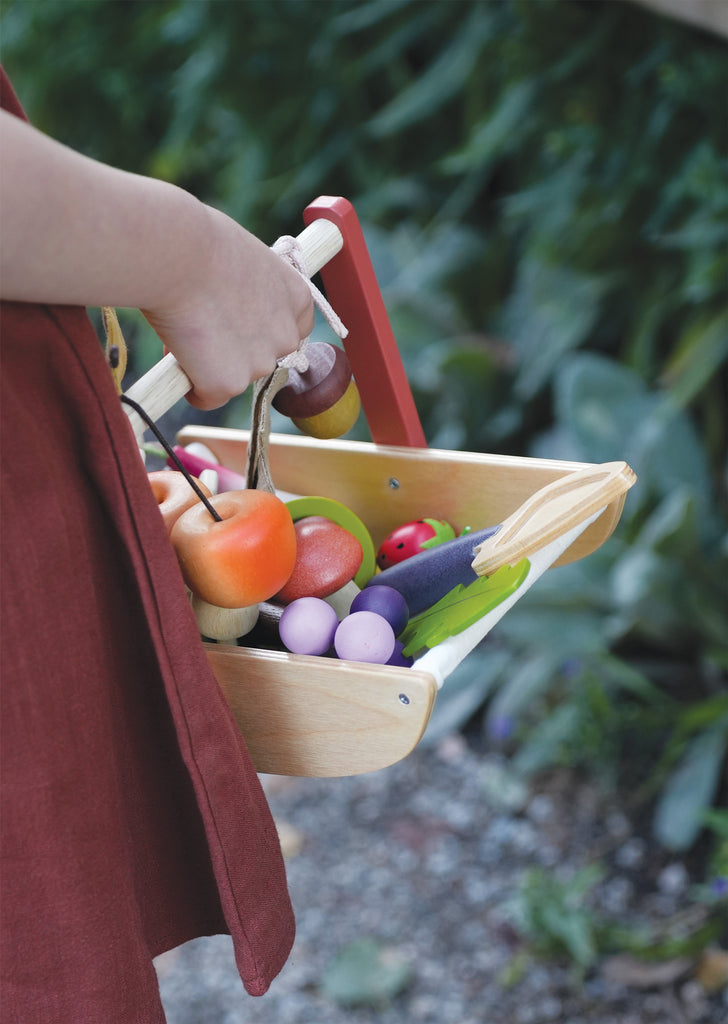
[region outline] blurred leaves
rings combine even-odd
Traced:
[[[599,865],[588,865],[565,880],[558,879],[554,874],[541,869],[535,869],[525,872],[519,890],[511,904],[511,910],[515,927],[531,944],[535,951],[543,955],[560,956],[565,955],[584,971],[594,965],[599,953],[599,918],[585,899],[602,877],[603,871]]]
[[[397,949],[383,944],[372,938],[366,937],[344,946],[324,972],[320,983],[323,993],[342,1007],[369,1006],[381,1006],[389,1002],[406,989],[413,976],[412,965]]]
[[[716,795],[721,767],[724,761],[728,742],[728,709],[723,716],[723,721],[702,731],[691,741],[677,766],[662,789],[657,805],[654,826],[655,834],[666,848],[683,851],[691,847],[703,825],[705,809],[711,806]]]
[[[728,493],[728,118],[728,43],[628,3],[507,0],[245,0],[160,0],[154,4],[101,0],[30,3],[12,0],[2,10],[1,56],[31,117],[41,127],[84,152],[131,170],[166,177],[219,206],[266,240],[298,231],[302,208],[319,194],[345,194],[357,208],[431,446],[582,461],[627,460],[639,474],[614,537],[585,561],[550,571],[505,618],[436,707],[449,728],[479,715],[488,740],[514,752],[531,771],[554,763],[579,765],[611,781],[643,779],[633,798],[654,801],[659,837],[678,848],[694,839],[709,801],[725,792],[721,701],[728,690]],[[140,317],[123,323],[136,373],[160,357],[156,340]],[[249,426],[245,398],[225,411],[229,426]]]

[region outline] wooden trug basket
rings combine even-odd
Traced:
[[[288,434],[270,435],[269,462],[276,487],[285,492],[333,498],[350,508],[366,524],[376,548],[397,525],[426,516],[447,520],[457,530],[495,525],[514,520],[508,562],[527,555],[532,565],[528,577],[512,597],[461,635],[436,646],[410,668],[373,665],[275,651],[206,643],[211,665],[260,772],[299,776],[344,776],[381,769],[405,757],[419,743],[430,717],[438,690],[450,672],[549,566],[577,560],[595,551],[610,535],[619,521],[626,493],[636,479],[624,462],[591,468],[579,463],[428,449],[356,215],[346,199],[321,197],[303,212],[307,228],[299,237],[312,274],[321,269],[328,299],[349,330],[345,343],[373,442],[324,441]],[[169,355],[128,391],[156,419],[190,388],[189,379]],[[249,431],[189,426],[179,433],[180,444],[203,441],[228,468],[244,472]],[[558,517],[550,516],[551,532],[541,530],[539,491],[557,480]],[[565,486],[570,474],[590,468],[588,493]],[[134,413],[129,414],[139,437],[145,427]]]

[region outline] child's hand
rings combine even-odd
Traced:
[[[298,272],[237,223],[173,185],[113,168],[74,152],[5,111],[0,111],[0,212],[4,241],[0,251],[0,291],[3,298],[18,301],[141,308],[167,347],[172,351],[194,384],[189,400],[198,408],[215,408],[246,389],[252,380],[272,372],[278,358],[293,351],[314,326],[313,302],[307,285]]]
[[[173,352],[193,383],[193,389],[186,397],[191,404],[204,410],[218,407],[246,389],[251,382],[272,372],[278,359],[296,349],[301,339],[311,334],[314,322],[314,308],[309,288],[299,273],[255,237],[225,215],[210,207],[203,207],[209,224],[188,280],[182,283],[177,301],[164,309],[146,309],[145,315],[168,349]]]

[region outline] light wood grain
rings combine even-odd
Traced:
[[[405,757],[419,741],[428,723],[438,687],[434,674],[422,670],[371,665],[219,645],[206,645],[209,660],[260,772],[302,776],[344,776],[381,769]],[[395,448],[351,441],[323,441],[291,435],[271,435],[270,462],[275,486],[295,494],[325,496],[342,502],[364,520],[377,546],[392,529],[404,522],[426,516],[448,519],[457,530],[519,521],[534,498],[535,493],[552,482],[561,494],[570,475],[582,472],[602,487],[599,499],[609,507],[568,548],[561,562],[584,557],[603,544],[618,522],[632,471],[620,464],[615,491],[605,492],[602,484],[613,471],[577,463],[409,448]],[[229,469],[244,471],[249,432],[223,428],[185,427],[179,435],[179,442],[202,441]],[[569,500],[583,511],[581,498],[573,493],[561,511],[568,511]]]
[[[505,519],[497,533],[478,546],[472,568],[480,576],[489,576],[505,565],[512,565],[562,536],[612,502],[623,500],[626,493],[636,481],[636,475],[625,462],[614,462],[579,470],[562,477],[540,489],[523,503],[515,512]]]
[[[299,495],[315,494],[338,500],[350,507],[368,527],[376,548],[397,525],[425,517],[445,519],[459,532],[466,526],[476,529],[501,523],[538,490],[549,483],[586,466],[581,463],[424,449],[398,448],[342,440],[323,441],[291,435],[272,434],[268,458],[276,487]],[[213,427],[185,427],[179,434],[180,444],[201,441],[210,447],[223,464],[240,472],[244,470],[249,432]],[[621,516],[624,494],[614,499],[602,515],[572,545],[557,564],[564,564],[582,558],[597,549],[612,533]]]
[[[379,666],[363,666],[358,663],[210,644],[205,644],[207,656],[259,772],[297,776],[339,777],[382,769],[408,755],[420,740],[430,717],[437,691],[433,676],[413,669]]]
[[[239,608],[223,608],[213,605],[193,594],[191,600],[192,606],[200,633],[209,639],[225,643],[234,643],[240,637],[247,635],[255,626],[259,616],[259,605],[255,605]]]

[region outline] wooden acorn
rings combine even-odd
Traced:
[[[308,368],[302,372],[292,367],[288,369],[288,382],[277,392],[271,404],[277,411],[290,418],[302,433],[321,439],[330,439],[342,436],[353,426],[359,414],[361,406],[360,397],[347,356],[343,349],[325,342],[310,342],[304,352],[308,360]]]

